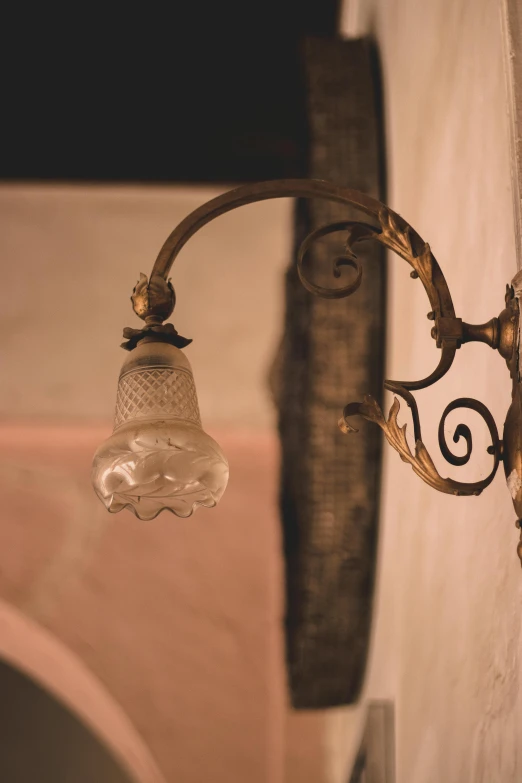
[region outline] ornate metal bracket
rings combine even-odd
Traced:
[[[181,347],[191,342],[179,336],[172,326],[161,324],[173,311],[175,300],[174,291],[167,277],[175,258],[191,236],[213,219],[242,205],[273,198],[290,197],[324,198],[354,207],[374,220],[373,224],[348,220],[323,227],[309,234],[298,252],[297,267],[300,279],[306,289],[317,296],[335,299],[346,297],[355,292],[361,284],[363,270],[354,251],[355,244],[371,240],[379,242],[405,260],[412,268],[411,277],[420,279],[426,291],[431,307],[427,317],[434,322],[432,336],[441,352],[438,364],[430,376],[418,381],[385,381],[385,388],[403,398],[411,410],[416,450],[411,451],[406,439],[406,425],[400,427],[397,421],[399,402],[396,396],[387,419],[376,401],[367,396],[362,403],[348,403],[338,424],[344,432],[357,432],[348,420],[356,414],[380,426],[388,442],[425,482],[439,491],[456,495],[478,495],[492,482],[500,461],[504,462],[507,480],[520,526],[522,518],[522,407],[519,362],[519,299],[522,294],[522,280],[515,279],[507,288],[505,308],[499,316],[482,325],[468,324],[457,318],[445,278],[428,245],[403,218],[383,204],[359,192],[317,180],[278,180],[240,187],[211,200],[187,216],[168,237],[155,262],[150,281],[143,274],[134,291],[132,299],[135,312],[147,323],[143,330],[125,330],[126,348],[131,349],[143,338],[161,339]],[[412,392],[427,388],[442,378],[452,366],[456,352],[464,343],[479,341],[497,350],[506,361],[513,381],[513,394],[501,441],[492,415],[482,402],[468,398],[457,399],[446,407],[439,425],[439,445],[444,458],[452,465],[460,466],[468,463],[472,448],[472,435],[467,425],[458,424],[453,439],[456,444],[463,437],[468,447],[464,456],[455,456],[448,447],[444,435],[444,424],[449,413],[458,408],[472,409],[481,415],[489,430],[491,441],[488,452],[493,458],[492,470],[485,479],[475,482],[460,482],[440,476],[423,442],[418,408]],[[317,285],[306,276],[305,255],[311,244],[322,236],[339,231],[346,233],[345,252],[332,263],[333,278],[340,278],[342,266],[352,267],[356,274],[350,283],[342,287],[326,287]],[[522,541],[518,551],[522,561]]]

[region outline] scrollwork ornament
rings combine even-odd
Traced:
[[[374,398],[367,394],[362,403],[351,403],[346,406],[339,422],[340,429],[345,433],[358,432],[348,420],[352,416],[357,415],[378,425],[381,429],[390,445],[396,450],[403,461],[410,464],[414,472],[430,486],[439,491],[458,496],[478,495],[491,483],[497,471],[499,462],[499,441],[497,428],[488,410],[479,401],[463,398],[455,401],[443,412],[442,425],[448,413],[458,407],[468,407],[480,413],[486,421],[492,440],[490,451],[494,458],[494,467],[486,478],[478,482],[459,482],[452,479],[441,477],[433,461],[422,440],[417,440],[415,444],[415,453],[412,452],[406,438],[407,424],[400,426],[397,419],[400,408],[399,400],[395,397],[389,412],[388,419],[386,419],[380,406]],[[470,450],[470,441],[463,430],[465,425],[457,425],[455,443],[463,435],[466,439],[469,447],[461,465],[469,460]]]
[[[354,403],[347,405],[339,425],[344,432],[356,431],[347,420],[349,416],[358,414],[380,426],[390,444],[424,481],[437,490],[454,495],[477,495],[491,482],[497,470],[500,457],[500,443],[496,426],[488,409],[481,403],[470,398],[461,398],[449,404],[442,416],[439,428],[439,444],[444,458],[453,465],[460,466],[469,462],[472,448],[472,436],[468,426],[460,423],[455,430],[454,441],[464,438],[467,446],[465,456],[456,456],[449,450],[444,435],[444,424],[449,413],[459,407],[471,408],[481,415],[488,427],[492,441],[489,452],[494,456],[493,470],[486,479],[479,482],[460,482],[440,476],[422,440],[419,413],[412,391],[427,388],[444,376],[452,365],[456,351],[464,340],[462,320],[456,317],[447,285],[428,243],[424,242],[404,220],[383,205],[378,214],[380,228],[363,222],[348,221],[340,222],[316,229],[306,237],[299,250],[297,264],[300,279],[306,289],[322,298],[341,298],[353,294],[361,284],[362,272],[354,247],[357,243],[374,239],[408,262],[413,269],[411,277],[420,279],[428,295],[432,309],[428,315],[435,323],[431,333],[442,353],[438,366],[430,376],[417,382],[385,380],[384,388],[401,396],[409,406],[413,419],[415,442],[415,454],[410,450],[406,438],[406,425],[400,427],[396,419],[401,405],[396,397],[386,420],[377,402],[370,396],[365,397],[363,403]],[[320,286],[309,280],[305,274],[303,260],[311,244],[319,238],[338,231],[346,231],[345,256],[334,260],[333,275],[339,278],[341,265],[350,266],[356,270],[356,276],[351,284],[340,288]]]
[[[350,221],[343,221],[321,227],[308,234],[301,244],[297,255],[297,270],[300,281],[306,290],[319,297],[329,299],[339,299],[352,295],[359,287],[362,280],[363,270],[353,249],[353,245],[357,242],[374,237],[377,229],[371,225]],[[331,287],[317,285],[308,278],[304,266],[304,258],[309,249],[314,242],[323,237],[338,232],[347,232],[347,238],[345,242],[345,253],[333,260],[332,275],[336,278],[341,277],[341,267],[352,267],[356,272],[356,276],[350,284],[342,287]]]

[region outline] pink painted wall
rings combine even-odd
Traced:
[[[51,631],[81,657],[117,699],[151,749],[169,780],[200,781],[203,769],[211,770],[215,782],[232,780],[269,781],[277,775],[283,741],[284,699],[280,621],[281,611],[279,536],[275,506],[276,443],[267,435],[216,433],[232,465],[230,487],[217,510],[202,510],[187,521],[165,514],[146,524],[125,511],[115,517],[108,514],[91,491],[89,473],[92,453],[109,428],[9,425],[0,430],[3,508],[0,529],[0,594]]]

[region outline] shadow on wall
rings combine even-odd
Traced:
[[[132,783],[165,783],[141,740],[116,704],[95,679],[69,651],[44,631],[5,605],[0,603],[0,780],[12,783],[28,783],[37,780],[41,783]]]

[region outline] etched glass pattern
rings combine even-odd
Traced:
[[[142,366],[125,373],[125,364],[119,380],[114,433],[100,447],[94,457],[92,477],[95,490],[107,509],[113,513],[128,507],[140,519],[151,520],[165,509],[181,517],[189,517],[198,506],[213,507],[220,499],[227,485],[229,472],[228,463],[219,446],[201,427],[198,402],[192,374],[187,358],[177,349],[169,345],[158,349],[165,353],[169,366],[147,365],[146,346],[133,351]]]
[[[201,424],[198,402],[194,381],[191,373],[183,369],[174,370],[169,368],[154,367],[149,369],[132,371],[122,376],[118,385],[118,389],[114,425],[116,429],[129,419],[144,418],[155,418],[159,416],[175,416],[188,419],[199,425]]]

